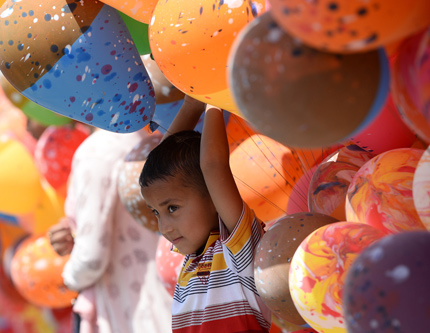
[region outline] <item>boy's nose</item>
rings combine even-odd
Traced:
[[[173,229],[172,225],[165,219],[159,218],[158,220],[158,224],[159,230],[161,234],[165,235],[172,231]]]

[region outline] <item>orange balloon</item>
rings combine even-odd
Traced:
[[[158,1],[159,0],[129,0],[125,1],[121,0],[102,0],[102,2],[120,11],[138,21],[148,24],[151,18],[153,10]]]
[[[395,0],[388,1],[376,0],[365,1],[359,0],[324,0],[318,1],[296,0],[269,0],[272,7],[271,12],[276,21],[293,36],[300,39],[310,46],[324,51],[345,53],[366,51],[390,44],[422,29],[430,24],[430,2],[426,0],[417,0],[413,1]]]
[[[243,1],[228,1],[218,2],[203,0],[198,3],[185,0],[177,0],[175,1],[159,1],[155,7],[149,27],[150,44],[153,56],[159,67],[170,82],[185,93],[199,100],[219,107],[231,112],[239,114],[228,87],[226,70],[228,55],[232,44],[239,31],[255,17],[265,10],[265,0]]]
[[[285,214],[285,210],[287,206],[293,186],[303,173],[298,159],[294,157],[289,148],[263,135],[255,134],[244,140],[234,151],[230,153],[230,165],[240,193],[243,199],[255,212],[258,217],[264,221],[269,221],[280,217]]]
[[[70,306],[73,299],[77,297],[77,293],[68,289],[63,283],[62,274],[63,268],[69,257],[70,256],[59,256],[53,249],[48,238],[40,235],[34,236],[24,241],[19,247],[12,261],[11,270],[13,282],[17,289],[26,300],[35,305],[52,308],[60,308]]]
[[[249,138],[253,135],[259,132],[255,131],[247,121],[242,118],[235,115],[231,114],[226,125],[227,138],[229,143],[230,154],[244,141]]]

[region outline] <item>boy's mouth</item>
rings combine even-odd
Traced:
[[[172,240],[172,244],[174,244],[174,245],[178,243],[183,237],[179,237],[177,238]]]

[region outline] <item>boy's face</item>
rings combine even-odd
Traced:
[[[141,192],[148,205],[153,211],[158,219],[159,230],[165,238],[169,240],[181,253],[186,254],[194,253],[204,245],[209,237],[210,231],[218,229],[218,216],[213,203],[209,195],[203,196],[200,191],[192,187],[185,187],[180,176],[171,177],[167,180],[158,180],[154,182],[147,187],[142,187]]]

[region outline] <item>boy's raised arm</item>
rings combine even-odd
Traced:
[[[222,111],[218,108],[207,104],[204,121],[201,145],[200,158],[200,162],[205,181],[214,204],[217,211],[230,233],[234,230],[243,209],[243,203],[229,165],[229,148],[224,120]]]
[[[188,130],[193,130],[197,124],[201,116],[205,110],[206,104],[195,99],[185,94],[184,103],[180,109],[164,135],[162,141],[170,135],[181,131]]]

